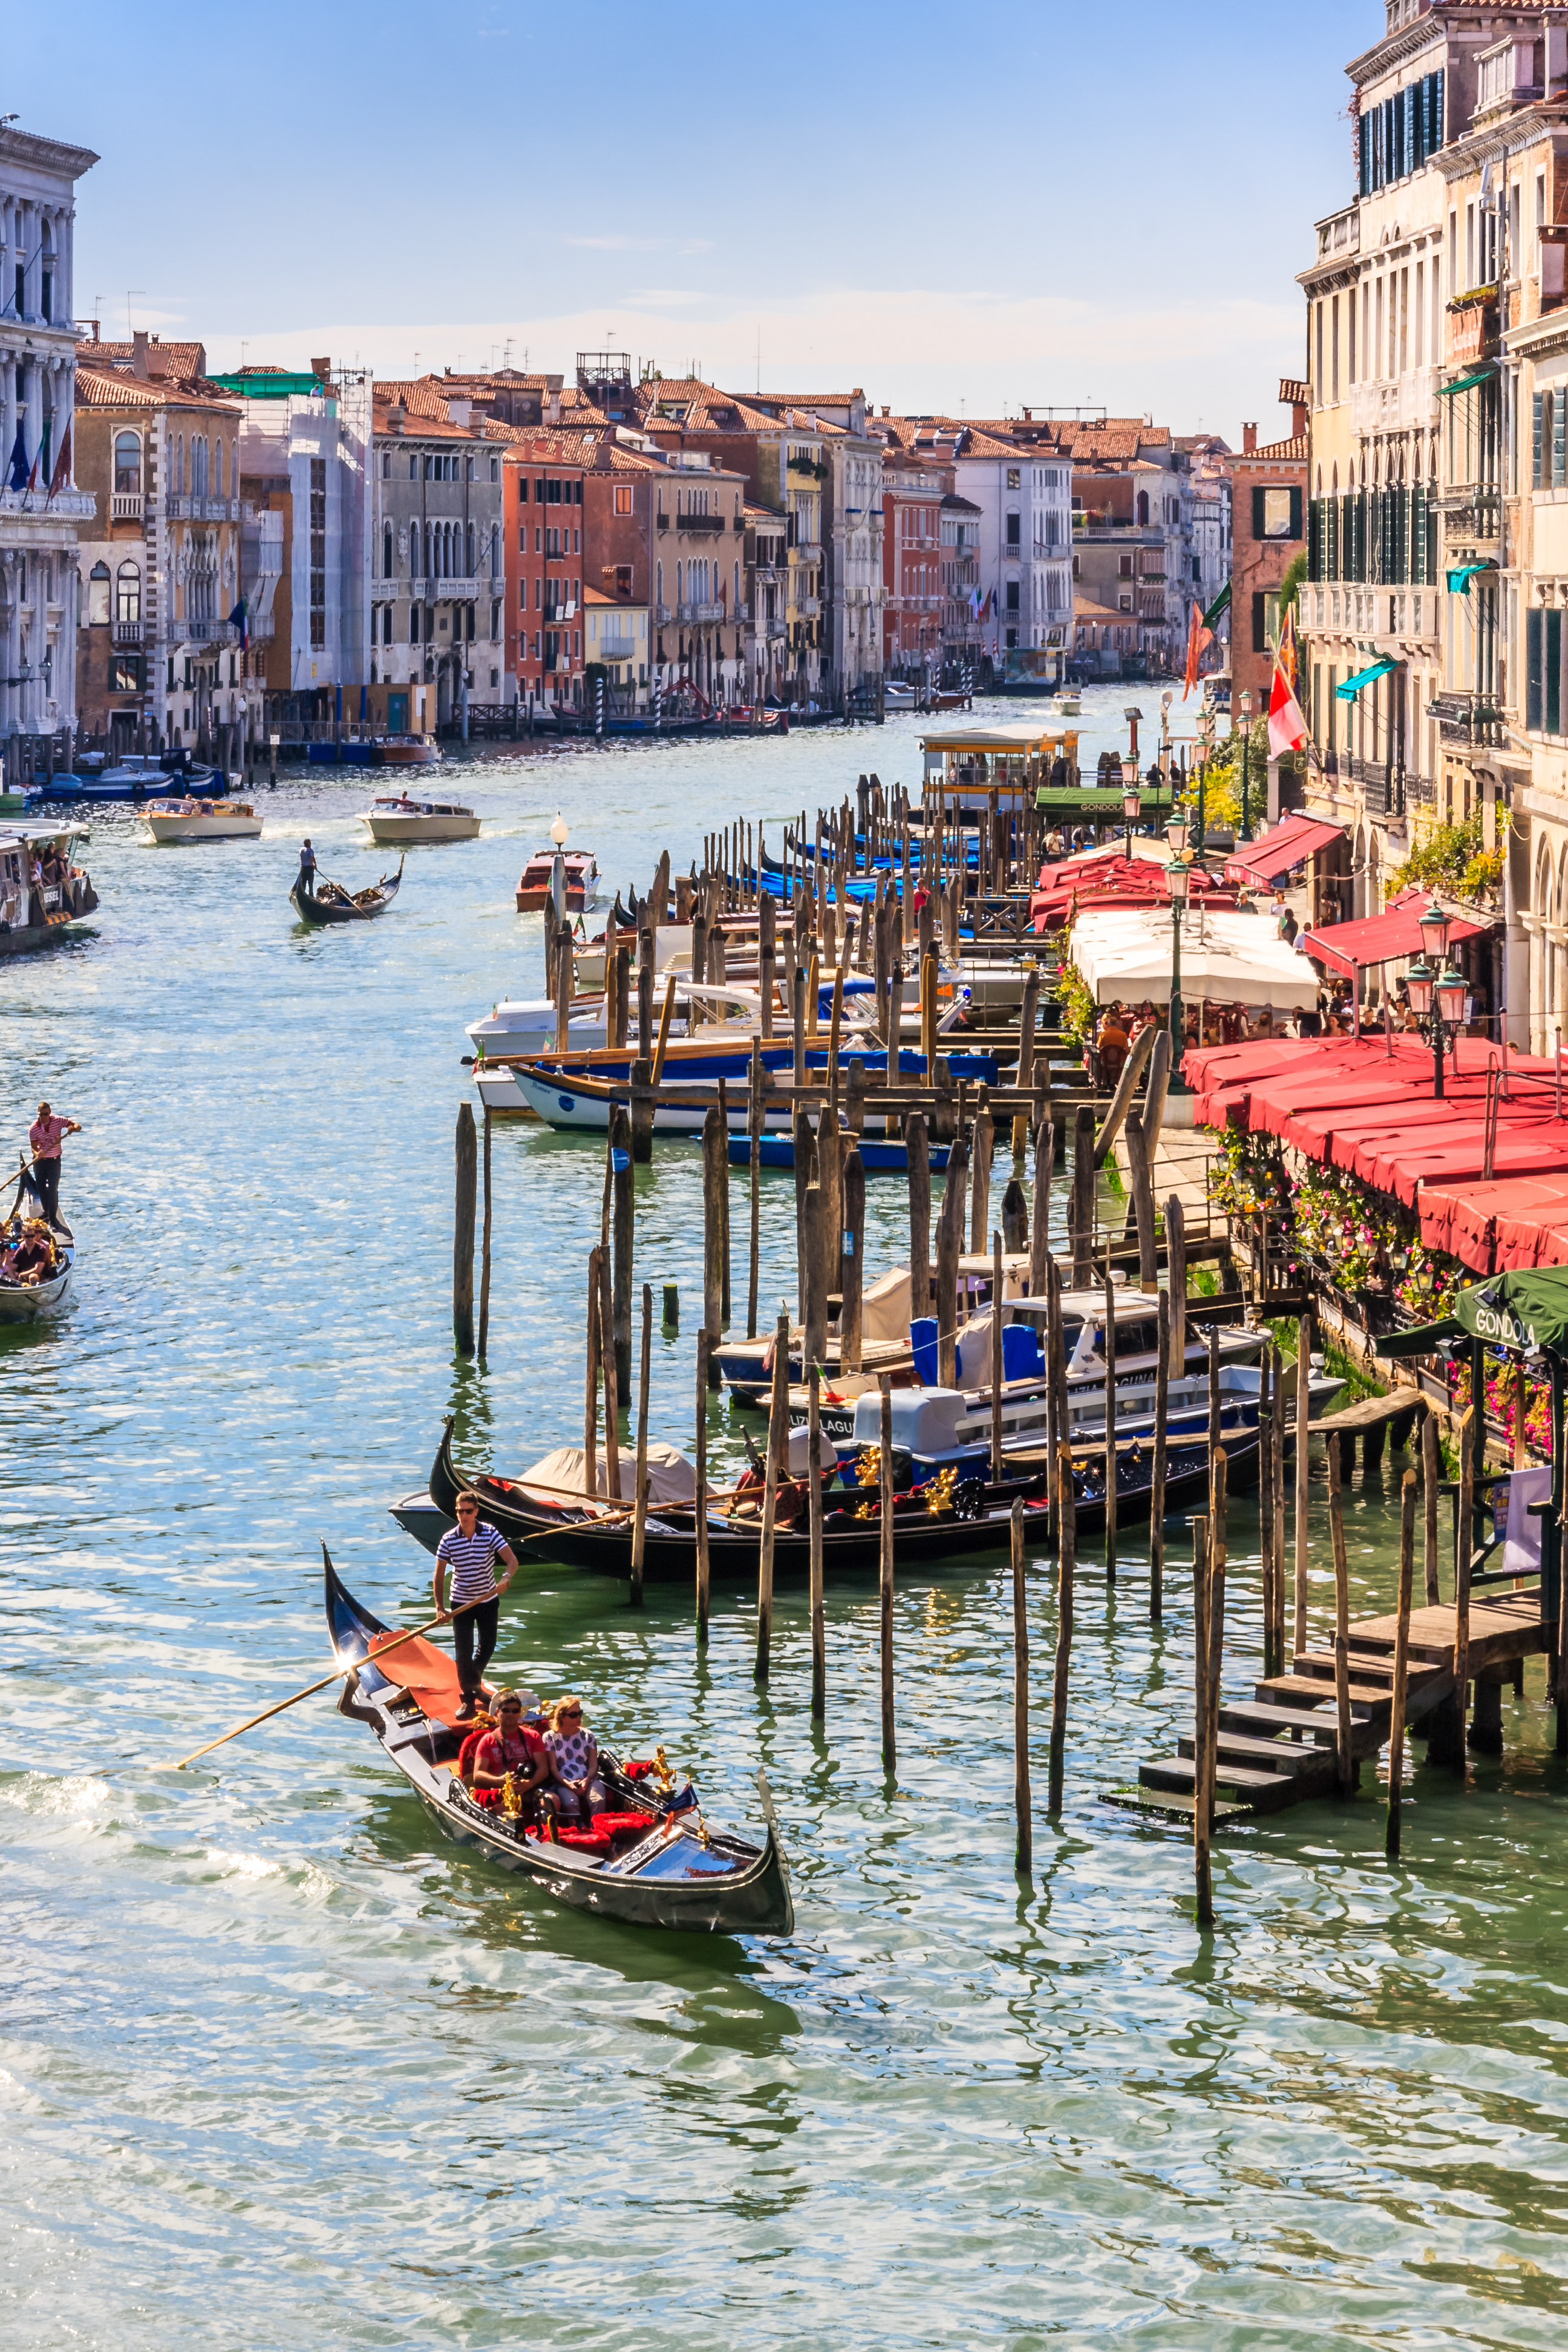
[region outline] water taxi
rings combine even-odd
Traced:
[[[406,791],[398,795],[379,796],[360,815],[376,844],[393,845],[470,839],[479,835],[482,820],[469,806],[456,803],[410,797]]]
[[[187,843],[198,841],[259,837],[263,823],[249,802],[187,795],[184,798],[148,802],[143,813],[152,838],[159,843]]]

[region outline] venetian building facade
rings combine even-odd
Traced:
[[[0,129],[0,739],[53,734],[76,724],[76,639],[80,600],[75,535],[94,507],[74,484],[72,432],[76,356],[73,291],[75,183],[99,160],[92,152],[11,128]]]

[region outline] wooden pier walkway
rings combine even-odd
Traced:
[[[1337,1713],[1332,1645],[1297,1653],[1290,1673],[1257,1681],[1251,1702],[1222,1701],[1218,1717],[1215,1819],[1279,1811],[1310,1799],[1332,1796],[1337,1785]],[[1555,1628],[1542,1622],[1539,1588],[1508,1591],[1469,1605],[1468,1679],[1488,1696],[1487,1713],[1520,1660],[1549,1649]],[[1392,1615],[1359,1621],[1348,1633],[1352,1759],[1356,1766],[1375,1757],[1390,1738],[1396,1620]],[[1451,1697],[1454,1689],[1456,1613],[1451,1603],[1414,1609],[1410,1616],[1407,1723],[1413,1727]],[[1177,1740],[1178,1753],[1142,1764],[1137,1788],[1111,1792],[1116,1801],[1191,1818],[1194,1798],[1194,1738],[1190,1733]]]

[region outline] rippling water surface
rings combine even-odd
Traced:
[[[40,1093],[77,1117],[64,1196],[81,1239],[78,1304],[52,1330],[0,1333],[5,1703],[0,1752],[3,2343],[117,2347],[591,2344],[602,2348],[1111,2344],[1144,2347],[1556,2346],[1568,2307],[1563,1786],[1532,1661],[1501,1765],[1415,1775],[1400,1870],[1385,1867],[1375,1790],[1224,1837],[1212,1937],[1193,1929],[1188,1843],[1102,1801],[1185,1720],[1192,1628],[1177,1568],[1164,1628],[1152,1633],[1135,1558],[1112,1595],[1086,1562],[1073,1663],[1067,1811],[1058,1831],[1037,1819],[1033,1883],[1013,1873],[1010,1602],[995,1564],[900,1590],[896,1609],[900,1769],[889,1785],[879,1757],[875,1596],[849,1582],[829,1590],[829,1717],[812,1731],[803,1601],[784,1597],[769,1689],[752,1684],[753,1606],[729,1591],[700,1659],[687,1593],[658,1589],[637,1615],[617,1586],[534,1564],[506,1604],[500,1659],[542,1691],[572,1687],[636,1748],[660,1738],[722,1819],[755,1821],[754,1769],[766,1765],[796,1875],[797,1932],[784,1945],[661,1937],[564,1916],[483,1863],[443,1846],[364,1733],[313,1700],[184,1774],[109,1768],[175,1756],[323,1669],[320,1540],[381,1614],[419,1612],[431,1563],[385,1513],[423,1475],[448,1410],[469,1455],[510,1469],[581,1433],[583,1286],[603,1163],[592,1142],[498,1128],[492,1348],[488,1370],[462,1367],[449,1345],[451,1163],[465,1022],[500,995],[540,991],[540,928],[510,894],[558,805],[623,889],[724,819],[836,800],[863,762],[913,785],[920,758],[912,723],[755,746],[555,751],[474,768],[481,840],[412,855],[398,906],[364,931],[306,935],[285,901],[301,833],[355,885],[385,862],[360,845],[361,781],[284,782],[259,844],[152,849],[129,810],[95,815],[89,861],[104,901],[91,940],[0,967],[2,1131],[17,1143]],[[639,1272],[681,1285],[682,1336],[655,1340],[655,1429],[689,1447],[701,1228],[697,1153],[669,1143],[638,1176]],[[1389,1592],[1392,1475],[1357,1491],[1349,1532],[1358,1607]],[[1232,1687],[1256,1661],[1256,1521],[1233,1517]],[[763,1300],[793,1286],[792,1180],[766,1182]],[[1031,1568],[1035,1724],[1044,1727],[1056,1617],[1050,1571]],[[868,1220],[881,1263],[901,1250],[902,1196],[878,1183]],[[1121,694],[1089,697],[1089,749],[1111,739]],[[713,1409],[716,1459],[740,1458],[734,1424]]]

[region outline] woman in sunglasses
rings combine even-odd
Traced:
[[[584,1711],[580,1699],[570,1696],[559,1699],[552,1711],[552,1727],[545,1736],[545,1746],[551,1759],[552,1775],[563,1817],[591,1821],[595,1811],[606,1809],[609,1799],[603,1781],[597,1777],[598,1750],[595,1738],[584,1727]]]

